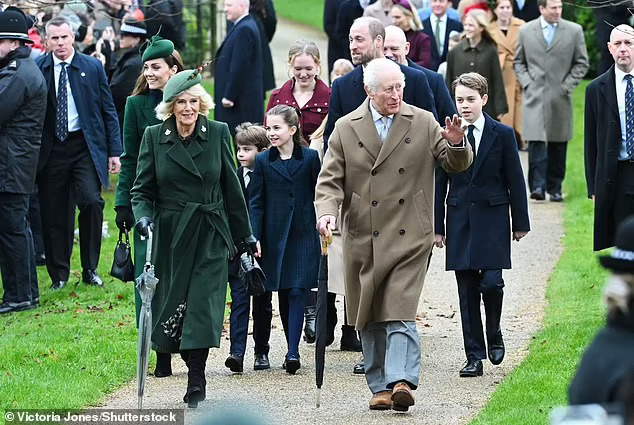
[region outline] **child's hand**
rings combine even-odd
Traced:
[[[526,231],[514,231],[513,234],[513,239],[514,241],[518,241],[527,235],[528,232]]]
[[[256,245],[257,247],[257,252],[255,253],[255,257],[261,258],[261,246],[260,241],[257,241]]]
[[[443,248],[446,243],[445,237],[444,235],[436,234],[434,236],[434,242],[433,240],[434,245],[438,248]]]

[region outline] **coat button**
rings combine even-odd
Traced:
[[[475,202],[471,202],[470,204],[471,206],[475,206]]]
[[[398,169],[399,174],[404,174],[405,170],[404,168],[399,168],[399,171]]]
[[[399,201],[398,201],[400,205],[403,205],[405,201],[403,200],[405,199],[399,199]]]
[[[470,66],[474,66],[474,62],[472,62],[471,61]]]
[[[379,204],[378,203],[376,200],[373,200],[371,203],[372,206],[375,207]]]
[[[377,170],[372,170],[371,173],[371,175],[375,176],[375,174],[376,176],[378,172],[377,171]]]
[[[364,146],[362,142],[358,142],[358,146],[361,147],[363,147]]]
[[[411,139],[408,137],[404,140],[407,144],[411,143]]]
[[[379,236],[379,232],[378,231],[374,231],[373,234],[374,237],[378,237]]]
[[[399,230],[399,234],[402,235],[406,234],[405,233],[405,231],[406,230],[403,229]]]

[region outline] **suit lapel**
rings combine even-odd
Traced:
[[[548,50],[552,49],[560,40],[566,36],[566,28],[565,24],[561,21],[560,21],[557,26],[552,40],[550,44],[547,49]]]
[[[377,132],[369,107],[369,100],[367,100],[362,104],[363,112],[358,118],[351,121],[352,128],[362,146],[370,155],[376,161],[382,148],[382,143]]]
[[[403,103],[401,103],[401,110],[395,116],[387,137],[380,151],[376,162],[375,163],[374,167],[378,166],[387,159],[387,158],[397,147],[401,142],[411,127],[413,114],[409,108]]]
[[[171,117],[162,125],[160,131],[161,131],[160,136],[161,137],[160,144],[171,144],[166,151],[166,155],[185,170],[202,179],[202,178],[190,154],[184,146],[182,142],[179,140],[174,117]],[[190,149],[193,143],[198,143],[195,139],[190,142]],[[202,150],[199,145],[198,148]]]
[[[272,169],[285,178],[291,181],[292,181],[291,175],[289,173],[286,167],[278,155],[278,158],[270,163]]]
[[[616,78],[615,76],[614,65],[601,77],[600,84],[600,91],[604,97],[608,106],[617,117],[619,116],[618,107],[618,102],[616,92]]]
[[[544,37],[543,32],[541,27],[541,23],[539,19],[535,19],[533,27],[533,32],[534,36],[540,44],[544,49],[545,50],[549,49],[548,48],[546,41]]]
[[[45,78],[48,88],[49,88],[48,93],[52,107],[55,109],[56,107],[56,96],[54,74],[53,56],[51,52],[46,59],[44,63],[42,68],[42,72]]]
[[[363,103],[363,101],[366,97],[363,81],[363,66],[359,65],[353,71],[352,80],[352,84],[353,90],[347,94],[351,95],[361,93],[363,97],[363,99],[355,99],[355,103],[359,104]]]
[[[73,97],[80,122],[82,122],[82,115],[85,111],[83,105],[83,96],[81,96],[83,89],[81,82],[81,78],[86,78],[84,73],[81,68],[81,59],[79,56],[79,52],[76,51],[70,66],[67,67],[68,73],[68,78],[71,89],[71,93]]]
[[[476,176],[486,156],[495,142],[498,135],[492,130],[495,124],[493,122],[489,117],[485,116],[485,125],[483,129],[482,135],[478,149],[472,171],[472,178]]]

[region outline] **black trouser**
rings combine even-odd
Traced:
[[[617,167],[617,173],[614,210],[614,229],[616,230],[621,222],[628,217],[634,214],[634,161],[629,160],[627,161],[619,161]]]
[[[101,196],[101,183],[85,140],[81,131],[71,132],[64,142],[56,141],[47,162],[40,175],[39,185],[43,231],[47,268],[52,281],[68,280],[69,275],[74,233],[74,215],[75,207],[74,196],[79,212],[78,222],[79,230],[81,266],[84,271],[97,269],[100,254],[104,201]]]
[[[28,224],[27,215],[29,200],[29,195],[25,194],[4,193],[0,194],[0,269],[4,291],[3,302],[14,302],[33,301],[39,297],[37,277],[31,232]]]
[[[458,287],[464,347],[468,359],[486,359],[486,348],[480,310],[481,299],[484,303],[486,316],[487,334],[493,337],[499,328],[502,308],[504,282],[502,276],[502,270],[465,270],[455,271]]]
[[[563,180],[565,176],[566,164],[567,142],[558,142],[530,141],[528,146],[529,162],[529,170],[528,175],[529,185],[531,192],[537,189],[541,189],[551,194],[557,193],[561,193]]]
[[[38,255],[42,255],[45,253],[42,232],[41,215],[38,188],[39,187],[35,186],[35,191],[30,195],[28,215],[29,223],[32,234],[35,254]]]

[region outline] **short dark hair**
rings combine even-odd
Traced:
[[[547,3],[547,0],[537,0],[537,5],[542,7],[546,7]]]
[[[73,30],[72,25],[70,21],[64,17],[60,16],[58,16],[54,18],[45,23],[45,30],[47,37],[49,32],[48,30],[50,26],[54,26],[59,27],[64,25],[68,26],[71,32],[73,32]]]
[[[260,125],[253,124],[250,122],[244,122],[237,126],[236,129],[235,142],[237,146],[255,146],[258,151],[261,151],[269,147],[270,143],[267,136],[265,128]]]
[[[455,91],[456,87],[460,85],[476,91],[482,96],[488,93],[488,83],[486,78],[478,73],[474,72],[470,72],[468,73],[464,73],[457,77],[452,83],[452,91],[456,92]]]

